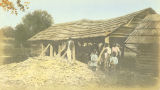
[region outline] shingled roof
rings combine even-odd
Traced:
[[[158,14],[153,14],[146,16],[140,23],[136,28],[131,34],[126,41],[126,44],[139,44],[154,43],[158,43],[158,41],[160,33],[160,15]]]
[[[106,20],[87,20],[85,19],[77,21],[69,22],[67,23],[55,24],[47,29],[43,31],[40,32],[29,39],[29,41],[46,40],[55,40],[53,41],[60,40],[65,40],[71,38],[75,39],[82,38],[97,37],[102,36],[106,36],[111,33],[122,25],[126,24],[127,23],[134,17],[144,12],[148,11],[152,12],[150,13],[156,12],[150,8],[146,8],[148,9],[141,10],[130,14],[128,14],[124,16],[119,17]]]

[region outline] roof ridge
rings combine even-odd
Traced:
[[[60,25],[67,25],[65,24],[69,25],[67,24],[72,24],[80,22],[93,22],[106,21],[116,19],[122,17],[128,16],[129,15],[133,15],[135,12],[135,14],[138,13],[148,10],[151,10],[156,13],[150,6],[149,8],[147,8],[137,11],[127,14],[117,17],[110,18],[108,19],[104,19],[94,20],[83,18],[79,20],[72,21],[60,23],[53,24],[51,27],[53,26]]]

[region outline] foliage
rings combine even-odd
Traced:
[[[51,15],[46,12],[48,11],[37,10],[33,12],[28,14],[22,18],[22,23],[23,23],[25,27],[28,31],[30,35],[28,36],[30,37],[43,30],[47,28],[52,25],[53,21],[52,16]]]
[[[5,55],[10,56],[10,58],[6,58],[5,61],[5,63],[19,62],[25,60],[28,56],[32,55],[30,53],[30,43],[26,42],[26,40],[27,40],[34,35],[41,31],[46,29],[47,28],[52,25],[53,22],[52,19],[51,15],[49,14],[45,11],[39,10],[37,10],[33,12],[28,14],[22,18],[22,22],[20,24],[16,25],[17,26],[13,29],[12,27],[8,27],[2,28],[2,30],[5,36],[8,37],[14,38],[15,39],[10,39],[5,41],[6,46],[5,46],[3,50],[4,50]]]
[[[2,30],[5,37],[8,37],[13,38],[15,33],[13,28],[9,26],[7,27],[5,27],[0,30]]]
[[[24,10],[30,8],[28,6],[29,2],[25,2],[22,4],[21,0],[18,0],[16,1],[17,7],[15,7],[15,3],[14,5],[13,1],[5,0],[1,0],[0,3],[0,7],[1,7],[5,10],[10,11],[13,13],[11,14],[16,14],[17,15],[18,14],[17,10],[18,12],[17,8],[22,11],[26,11]]]
[[[23,43],[27,38],[27,31],[24,26],[23,24],[20,24],[16,26],[15,29],[15,40],[19,43]]]
[[[46,12],[48,11],[37,10],[33,12],[28,14],[22,18],[22,23],[18,24],[15,28],[15,39],[20,45],[20,43],[22,44],[28,39],[39,32],[46,29],[47,28],[52,25],[53,21],[52,17],[51,15]]]

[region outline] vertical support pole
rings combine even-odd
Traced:
[[[98,57],[97,63],[98,62],[100,62],[100,60],[105,49],[106,48],[103,48],[100,53]]]
[[[52,46],[53,48],[53,56],[56,56],[57,55],[56,51],[57,49],[56,45],[57,45],[55,41]]]
[[[56,55],[60,56],[61,46],[59,43],[58,48],[58,54]]]
[[[53,57],[53,47],[51,43],[50,48],[50,57]]]
[[[124,56],[124,49],[125,45],[123,44],[122,46],[121,55],[122,59]]]
[[[58,55],[56,54],[56,50],[54,50],[54,56]]]
[[[73,60],[74,63],[76,59],[75,52],[75,43],[72,50],[73,54],[72,52],[73,58],[74,62]]]
[[[56,48],[53,42],[52,47],[52,55],[55,56],[56,56],[55,49]]]
[[[43,42],[41,45],[41,52],[43,52],[44,48]],[[44,56],[44,53],[42,53],[42,56]]]

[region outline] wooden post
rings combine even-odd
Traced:
[[[56,56],[57,55],[55,49],[54,52],[54,56]]]
[[[58,55],[56,53],[56,43],[54,42],[52,46],[53,48],[53,56],[54,56]]]
[[[53,57],[53,47],[54,46],[50,45],[50,57]]]
[[[56,55],[60,56],[61,46],[59,44],[58,49],[58,54]]]
[[[43,52],[44,47],[43,42],[41,45],[41,52]],[[42,53],[41,57],[42,56],[44,56],[44,53]]]
[[[73,54],[73,58],[75,61],[77,56],[75,55],[79,55],[77,53],[77,50],[78,46],[79,46],[77,41],[74,41]]]
[[[75,53],[75,43],[72,50],[73,54],[72,52],[73,60],[74,63],[76,58]]]
[[[121,55],[122,59],[124,56],[124,44],[122,46]]]
[[[106,48],[103,48],[100,53],[98,58],[97,62],[99,62],[105,49]]]

